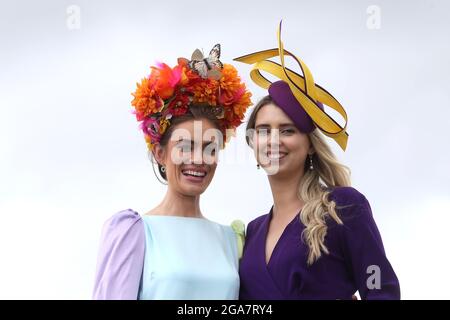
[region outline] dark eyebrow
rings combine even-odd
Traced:
[[[176,142],[179,143],[188,143],[192,145],[193,143],[194,145],[194,141],[189,139],[181,138]],[[214,141],[205,141],[202,143],[202,147],[204,147],[211,144],[217,144],[218,146],[218,143]]]
[[[283,123],[278,126],[280,127],[289,127],[291,126],[295,127],[295,124],[293,123]],[[262,128],[270,128],[270,125],[268,124],[260,124],[255,127],[255,129]]]
[[[205,146],[213,144],[218,145],[218,143],[214,141],[205,141],[207,142],[203,142],[202,147],[206,147]]]
[[[190,143],[194,142],[192,140],[183,138],[181,138],[176,142],[178,143],[183,142]]]

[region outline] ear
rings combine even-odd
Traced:
[[[249,137],[248,140],[248,144],[251,149],[254,149],[254,144],[253,137]]]
[[[308,155],[312,156],[315,152],[315,150],[313,146],[312,145],[311,143],[310,146],[308,150]]]
[[[316,152],[314,147],[312,143],[310,134],[308,134],[309,147],[308,150],[308,155],[311,156]]]
[[[152,152],[153,156],[157,162],[161,165],[165,165],[165,149],[158,143],[154,145]]]
[[[254,149],[254,140],[256,136],[254,130],[255,129],[249,129],[248,131],[247,129],[246,135],[247,141],[250,148]]]

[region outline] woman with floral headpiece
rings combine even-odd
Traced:
[[[250,95],[233,66],[220,63],[220,45],[215,45],[206,59],[199,50],[195,50],[191,60],[180,58],[174,69],[163,63],[154,66],[149,77],[143,79],[137,86],[132,103],[136,117],[144,134],[148,149],[158,168],[159,175],[168,184],[167,192],[159,205],[142,215],[131,209],[120,211],[107,220],[103,228],[93,295],[93,299],[237,299],[239,290],[238,261],[243,243],[243,225],[237,223],[227,226],[208,220],[200,211],[200,196],[210,184],[216,170],[218,153],[231,131],[241,124],[246,109],[251,104]]]
[[[278,48],[253,53],[234,60],[254,65],[250,76],[258,85],[268,90],[268,95],[260,100],[251,113],[247,126],[247,142],[254,150],[258,168],[262,167],[267,172],[274,203],[269,213],[256,218],[248,224],[243,256],[240,262],[240,299],[352,299],[357,290],[362,299],[400,299],[400,291],[398,279],[386,256],[380,234],[371,211],[369,203],[365,196],[350,186],[350,177],[348,168],[338,162],[322,133],[332,138],[345,150],[348,136],[346,132],[347,115],[337,100],[323,88],[315,84],[308,67],[299,59],[283,48],[280,36],[281,24],[278,33]],[[284,67],[284,54],[293,57],[300,66],[303,76]],[[332,108],[343,116],[346,124],[342,127],[324,111],[324,104]],[[261,71],[267,72],[281,79],[272,83],[267,78],[262,76]],[[281,65],[267,59],[280,55]]]

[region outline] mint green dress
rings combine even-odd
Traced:
[[[236,235],[231,227],[200,218],[169,216],[147,216],[143,216],[145,231],[146,246],[142,284],[139,293],[139,299],[238,299],[239,291],[238,256]]]
[[[231,300],[238,299],[240,282],[238,270],[239,258],[242,251],[244,226],[235,220],[230,227],[202,218],[174,216],[140,215],[129,208],[117,213],[104,223],[98,259],[93,296],[94,299],[113,299],[142,300],[150,299],[193,300],[197,299],[212,300]]]

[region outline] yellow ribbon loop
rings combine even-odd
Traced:
[[[278,48],[270,49],[256,52],[233,59],[253,66],[250,75],[251,79],[259,86],[267,90],[272,82],[262,75],[261,71],[269,73],[288,84],[293,94],[300,104],[311,118],[317,127],[327,136],[334,139],[345,152],[348,139],[348,134],[346,130],[348,120],[346,112],[342,106],[330,93],[320,86],[315,83],[312,75],[309,69],[303,61],[285,49],[281,37],[281,27],[282,23],[281,21],[277,32],[278,44]],[[318,102],[319,102],[333,109],[341,115],[345,122],[344,128],[319,107]],[[303,76],[285,67],[284,58],[285,55],[292,57],[300,67]],[[267,59],[279,56],[281,64]]]

